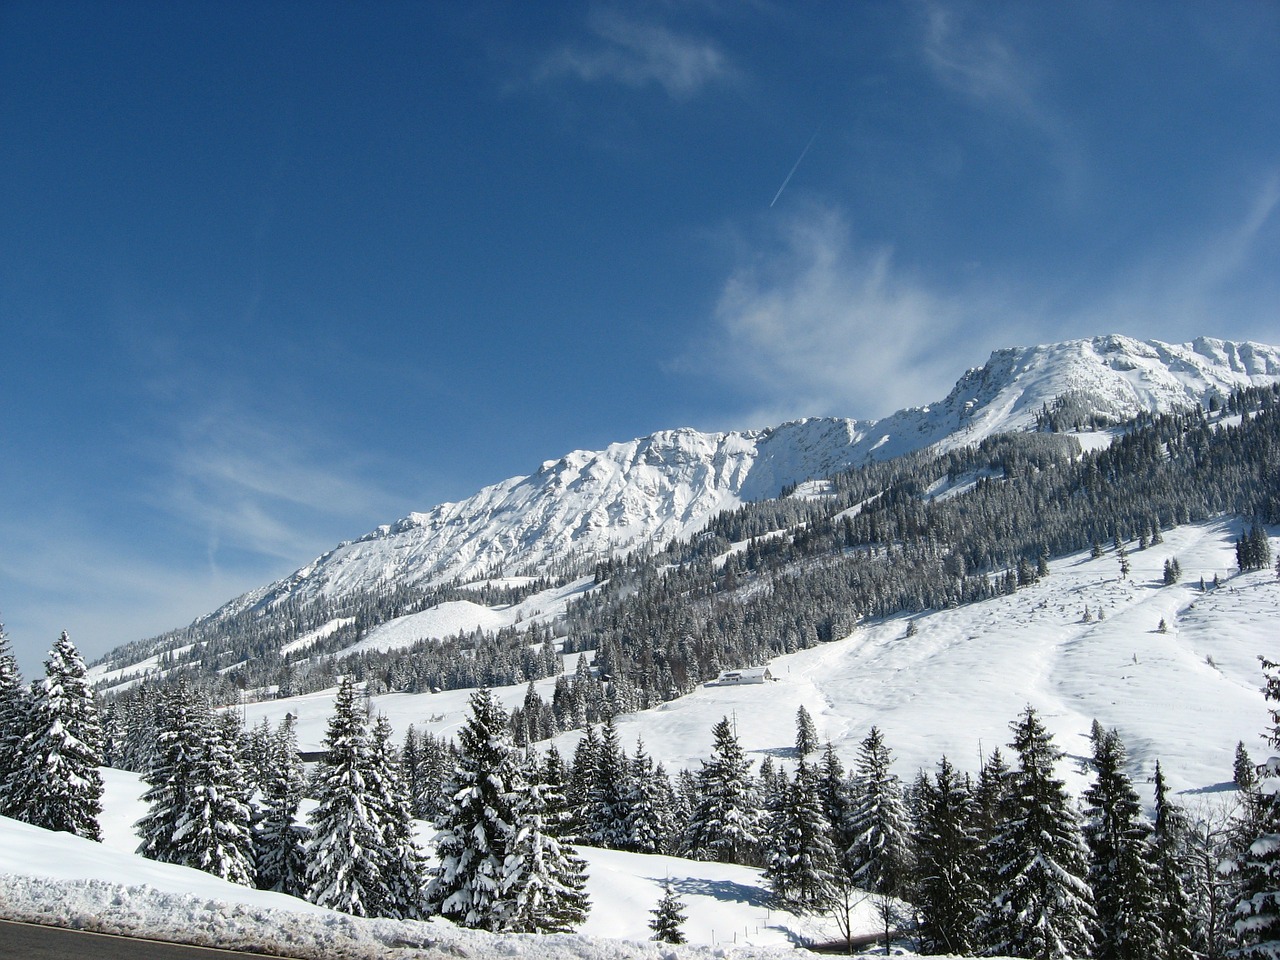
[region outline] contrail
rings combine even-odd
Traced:
[[[769,205],[771,209],[783,192],[808,152],[816,138],[818,132],[817,129],[811,137],[793,166],[782,183]]]

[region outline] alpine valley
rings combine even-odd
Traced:
[[[263,731],[289,718],[303,754],[330,749],[335,703],[354,689],[413,751],[473,736],[476,690],[489,690],[516,743],[571,757],[605,725],[636,766],[658,765],[693,797],[693,775],[731,729],[755,774],[804,770],[796,725],[807,715],[818,751],[851,769],[879,736],[901,783],[948,760],[976,784],[991,756],[1037,717],[1063,754],[1056,771],[1076,798],[1090,786],[1110,729],[1127,748],[1123,766],[1150,809],[1155,772],[1196,824],[1225,825],[1242,779],[1264,754],[1268,707],[1259,655],[1279,660],[1280,588],[1272,561],[1280,516],[1280,347],[1205,338],[1182,344],[1110,336],[997,351],[939,401],[874,420],[811,418],[753,431],[710,433],[680,428],[546,461],[535,471],[377,528],[174,632],[119,647],[88,670],[100,700],[121,824],[143,813],[138,780],[154,750],[153,704],[179,684]],[[594,911],[581,933],[647,940],[650,906],[681,870],[676,845],[653,845],[651,862],[627,861],[616,843],[578,833],[590,851],[591,897],[600,905],[631,896],[628,908]],[[691,939],[720,944],[746,913],[715,921],[727,901],[764,916],[767,902],[759,872],[687,879]],[[837,938],[848,931],[797,918],[785,931],[757,918],[753,944]],[[1214,860],[1197,894],[1221,932],[1226,916]],[[439,819],[438,796],[413,805],[419,819]],[[859,915],[865,933],[885,919],[866,904]],[[741,870],[765,866],[765,854],[735,859]],[[922,774],[916,800],[933,788]]]
[[[1007,459],[1071,463],[1128,432],[1135,417],[1200,411],[1219,416],[1235,391],[1280,383],[1280,347],[1203,338],[1181,345],[1110,336],[1035,347],[1003,349],[962,377],[943,400],[876,420],[814,418],[755,431],[712,433],[680,428],[544,462],[535,473],[495,483],[465,500],[409,515],[335,547],[283,579],[235,599],[186,628],[119,648],[100,660],[90,674],[103,691],[193,672],[244,692],[280,684],[297,686],[295,675],[356,653],[517,628],[555,623],[557,635],[569,628],[568,652],[599,645],[566,626],[570,600],[585,608],[620,602],[634,589],[601,591],[613,571],[626,568],[628,582],[662,579],[676,560],[726,567],[726,558],[759,548],[760,537],[775,541],[768,575],[714,582],[717,601],[776,590],[779,577],[801,584],[814,559],[801,563],[777,556],[777,543],[812,537],[813,525],[843,521],[890,496],[927,504],[972,492],[979,479],[1015,479]],[[1116,516],[1091,515],[1094,540],[1151,532],[1145,526],[1175,527],[1184,515],[1206,520],[1228,515],[1250,522],[1255,514],[1168,504],[1169,515],[1128,519],[1138,504],[1122,503]],[[1059,545],[1058,533],[1027,531],[1017,546],[963,567],[990,577]],[[900,530],[846,546],[845,552],[864,553],[873,542],[884,552],[911,544],[919,534]],[[688,595],[665,604],[705,628],[709,597]],[[856,607],[812,611],[814,621],[831,620],[851,629],[871,611]],[[903,597],[897,611],[880,604],[880,613],[919,613],[928,608]],[[743,665],[720,660],[690,679],[704,682],[711,667]],[[1259,508],[1269,496],[1264,484],[1251,492]],[[1030,524],[1050,521],[1036,510]]]

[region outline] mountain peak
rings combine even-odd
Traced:
[[[388,582],[426,584],[536,571],[555,561],[598,559],[665,544],[698,531],[716,512],[777,495],[787,487],[874,460],[885,460],[931,446],[952,450],[1004,431],[1034,429],[1037,413],[1067,398],[1091,414],[1122,422],[1138,414],[1203,404],[1234,389],[1280,380],[1280,348],[1202,337],[1182,345],[1110,335],[1043,345],[997,349],[983,366],[967,371],[942,401],[897,412],[881,420],[805,418],[758,430],[706,433],[686,426],[612,444],[600,451],[577,450],[543,463],[535,473],[494,484],[466,499],[417,512],[339,546],[287,578],[227,605],[236,610],[288,596],[336,595]]]

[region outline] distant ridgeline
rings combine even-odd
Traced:
[[[335,599],[288,601],[198,621],[186,629],[134,646],[139,658],[183,645],[184,651],[160,656],[165,673],[108,698],[135,702],[182,677],[223,704],[269,688],[282,697],[332,687],[343,674],[368,682],[370,691],[411,691],[515,684],[560,672],[554,640],[563,637],[565,651],[596,650],[595,670],[560,677],[551,705],[533,696],[514,717],[519,735],[534,738],[681,696],[727,669],[763,663],[774,656],[846,636],[861,619],[949,607],[1015,591],[1047,574],[1052,558],[1120,541],[1146,545],[1174,526],[1231,514],[1264,525],[1280,522],[1280,386],[1240,389],[1215,406],[1135,419],[1104,449],[1085,453],[1076,438],[1046,428],[1074,428],[1079,421],[1070,402],[1042,418],[1042,432],[1004,434],[944,455],[925,451],[833,475],[820,497],[786,497],[752,503],[716,516],[699,534],[660,550],[596,563],[596,589],[574,602],[556,628],[524,624],[494,632],[476,632],[386,652],[341,653],[379,624],[453,598],[502,605],[552,585],[548,579],[514,589],[397,586]],[[303,649],[281,652],[296,639],[335,621],[341,625]]]

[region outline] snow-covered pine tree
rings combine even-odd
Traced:
[[[421,799],[424,785],[423,780],[424,768],[421,752],[422,740],[412,723],[406,731],[403,743],[400,751],[402,774],[410,800],[410,807],[414,817],[421,817]]]
[[[515,833],[510,843],[503,869],[501,896],[507,902],[503,931],[521,933],[569,933],[585,920],[589,910],[589,902],[585,891],[586,865],[573,848],[557,839],[554,810],[564,802],[554,795],[556,787],[541,782],[541,772],[534,758],[526,763],[524,788],[515,803],[513,812]]]
[[[102,779],[98,768],[101,764],[101,731],[92,692],[87,681],[84,662],[64,630],[45,660],[45,677],[33,685],[24,734],[4,791],[10,816],[49,830],[67,832],[96,841],[101,839],[98,817],[101,811]]]
[[[584,735],[576,746],[565,791],[566,802],[570,811],[574,838],[584,843],[592,828],[590,820],[591,799],[595,789],[597,756],[600,748],[600,739],[594,727],[587,726]]]
[[[123,714],[124,734],[118,751],[119,755],[117,761],[123,769],[145,774],[155,765],[160,747],[159,720],[165,708],[165,695],[151,688],[145,681],[132,691],[136,695],[126,699]]]
[[[795,750],[797,756],[803,758],[816,751],[820,747],[816,727],[810,714],[802,704],[797,710]]]
[[[649,912],[654,916],[649,925],[654,932],[652,940],[675,945],[686,943],[686,938],[681,928],[686,919],[684,903],[677,897],[668,879],[663,886],[664,891],[655,908]]]
[[[1274,756],[1260,767],[1260,777],[1254,787],[1251,813],[1252,827],[1244,849],[1228,865],[1229,872],[1237,878],[1239,892],[1234,902],[1235,929],[1243,944],[1237,955],[1252,960],[1275,960],[1280,957],[1280,758]],[[1266,742],[1274,749],[1280,748],[1280,665],[1260,656],[1266,682],[1264,688],[1271,724],[1265,735]]]
[[[162,862],[184,864],[174,838],[187,808],[187,795],[192,785],[198,756],[205,738],[209,736],[208,707],[204,700],[193,694],[183,679],[171,691],[160,698],[155,715],[155,745],[151,752],[151,761],[142,778],[148,787],[142,798],[147,805],[147,813],[134,825],[141,841],[137,851],[139,855]]]
[[[1242,740],[1237,742],[1233,766],[1233,781],[1239,791],[1246,793],[1250,792],[1257,785],[1257,767]]]
[[[698,794],[689,825],[687,847],[696,858],[733,863],[750,863],[755,856],[759,842],[760,812],[754,796],[750,766],[726,716],[713,727],[713,748],[711,758],[703,762],[698,778]]]
[[[1000,820],[1005,797],[1010,786],[1012,773],[998,746],[983,763],[973,793],[978,834],[984,845],[988,843],[995,837],[1002,825]]]
[[[375,915],[401,919],[416,919],[422,916],[421,891],[424,881],[424,860],[414,838],[408,791],[391,740],[393,733],[390,722],[381,714],[375,722],[371,737],[370,770],[368,777],[369,803],[376,808],[376,818],[380,831],[382,899],[374,908]]]
[[[802,912],[818,909],[824,903],[839,854],[831,840],[831,826],[823,810],[818,771],[801,757],[794,779],[784,787],[784,798],[773,819],[769,840],[770,854],[765,876],[776,901]]]
[[[503,893],[505,866],[516,833],[514,805],[524,785],[506,714],[487,689],[480,689],[471,696],[472,715],[459,733],[459,757],[451,787],[452,802],[437,823],[436,847],[439,863],[426,892],[430,910],[465,926],[500,932],[509,923],[511,903]]]
[[[1011,724],[1018,761],[1001,804],[999,831],[988,846],[991,901],[978,929],[980,944],[990,954],[1043,958],[1087,957],[1092,953],[1094,913],[1087,881],[1088,853],[1081,836],[1077,814],[1063,782],[1055,777],[1054,768],[1061,755],[1032,707],[1028,706],[1020,719]]]
[[[671,810],[674,799],[670,782],[663,767],[655,767],[652,759],[646,752],[642,740],[637,739],[635,752],[629,761],[628,793],[625,799],[626,811],[626,841],[624,849],[641,853],[658,853],[666,850],[673,827]]]
[[[305,787],[305,771],[298,752],[294,717],[287,714],[270,737],[265,777],[261,790],[261,813],[255,826],[255,858],[259,888],[301,897],[306,891],[306,871],[305,848],[310,832],[306,826],[297,822],[297,812]]]
[[[849,786],[843,765],[835,752],[833,744],[829,740],[824,749],[822,758],[818,766],[819,791],[824,813],[833,830],[833,840],[838,851],[846,851],[852,840],[848,835],[846,830],[852,799],[849,794]]]
[[[411,807],[416,818],[434,822],[444,812],[450,801],[446,791],[452,778],[455,761],[455,750],[452,742],[427,732],[417,738],[417,758],[411,783]]]
[[[1160,933],[1159,948],[1156,956],[1161,960],[1195,960],[1195,935],[1191,905],[1184,878],[1188,871],[1183,851],[1187,829],[1184,812],[1168,800],[1168,788],[1158,759],[1154,774],[1154,794],[1155,816],[1152,835],[1155,868],[1154,879],[1158,907],[1157,924]]]
[[[190,780],[184,793],[184,802],[172,839],[176,863],[199,869],[237,884],[253,885],[255,873],[247,777],[238,752],[240,728],[235,713],[226,712],[216,716],[206,714],[203,735],[194,754]]]
[[[974,801],[966,779],[961,777],[947,759],[942,757],[934,781],[925,780],[920,790],[915,838],[916,862],[911,897],[919,914],[919,933],[924,953],[968,955],[974,948],[974,927],[985,904],[986,893],[982,880],[982,841],[979,835]]]
[[[266,780],[270,775],[270,766],[272,758],[272,732],[268,718],[262,717],[258,724],[242,733],[240,753],[246,777],[250,786],[250,794],[262,791]]]
[[[1139,798],[1124,770],[1125,750],[1117,731],[1097,729],[1093,741],[1094,782],[1085,790],[1085,823],[1083,831],[1090,852],[1089,883],[1092,890],[1096,915],[1096,960],[1147,960],[1157,955],[1160,941],[1157,900],[1153,874],[1153,851],[1149,842],[1149,829],[1142,819]]]
[[[901,782],[891,770],[892,756],[878,728],[873,726],[860,745],[853,781],[852,802],[846,824],[847,833],[851,840],[847,853],[855,880],[871,892],[893,896],[904,893],[910,870],[910,828],[903,800]]]
[[[761,760],[757,775],[756,793],[759,799],[760,805],[766,816],[780,808],[787,781],[785,775],[775,763],[772,757],[767,754]]]
[[[369,796],[370,745],[366,728],[365,708],[349,675],[340,684],[324,742],[326,753],[316,777],[317,805],[307,816],[312,834],[307,847],[307,899],[317,904],[359,916],[368,916],[384,899],[381,872],[383,868],[382,828],[377,818],[378,809]]]
[[[620,744],[618,732],[612,716],[608,716],[602,727],[600,740],[594,756],[594,778],[588,795],[585,822],[587,827],[584,838],[586,844],[607,849],[625,849],[629,839],[627,823],[629,814],[627,798],[631,790],[629,764]]]
[[[18,766],[21,742],[26,731],[31,702],[30,693],[22,682],[21,675],[2,624],[0,627],[0,816],[10,816],[8,798],[9,780]]]
[[[565,795],[569,778],[569,773],[562,756],[554,744],[550,744],[543,755],[539,771],[538,781],[544,786],[543,796],[547,809],[546,816],[549,832],[561,839],[567,839],[572,833],[572,814]]]

